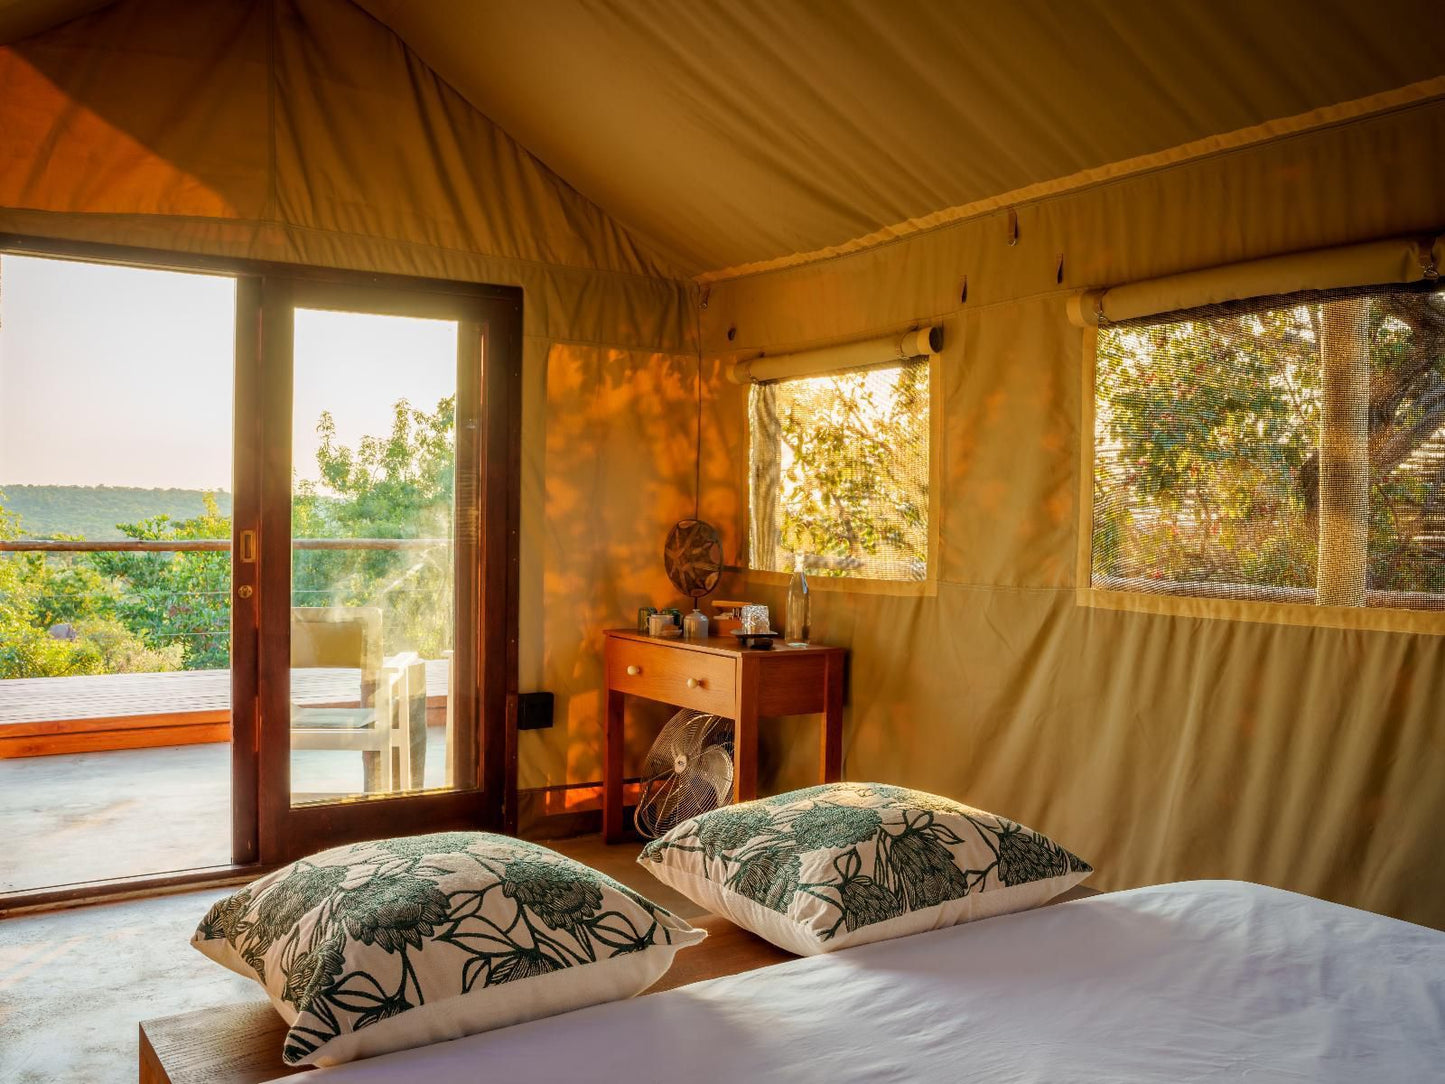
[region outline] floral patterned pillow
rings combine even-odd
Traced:
[[[638,860],[665,884],[790,952],[811,955],[1039,906],[1085,879],[1093,867],[1039,833],[1001,817],[937,796],[892,785],[838,782],[710,811],[682,824],[644,848]]]
[[[282,1051],[286,1064],[327,1065],[452,1038],[640,993],[667,971],[677,950],[707,935],[596,870],[533,843],[485,833],[453,832],[385,840],[335,848],[286,866],[212,906],[191,940],[196,949],[235,972],[259,981],[290,1028]]]

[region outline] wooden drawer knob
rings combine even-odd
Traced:
[[[634,664],[635,665],[628,665],[626,669],[626,673],[631,676],[637,676],[641,674],[641,667]]]
[[[690,689],[694,689],[699,688],[700,682],[697,678],[689,677],[686,681],[686,686]]]

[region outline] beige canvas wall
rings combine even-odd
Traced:
[[[726,551],[736,552],[740,494],[734,483],[733,466],[745,453],[745,434],[731,423],[746,400],[746,391],[722,379],[716,360],[702,369],[701,500],[695,500],[699,405],[697,357],[559,345],[552,348],[547,369],[545,528],[540,543],[544,573],[536,594],[522,602],[542,610],[544,648],[542,685],[557,694],[556,727],[529,735],[539,752],[522,765],[521,788],[593,783],[600,778],[603,703],[602,631],[634,622],[638,606],[686,605],[666,577],[661,553],[670,527],[697,511],[723,531]],[[647,726],[666,715],[634,703],[640,725],[629,727],[629,767],[636,764],[654,732]],[[586,787],[571,798],[597,801]]]
[[[1269,883],[1445,927],[1445,879],[1435,858],[1445,840],[1445,635],[1411,635],[1145,615],[1081,608],[1075,603],[1083,339],[1064,314],[1069,291],[1300,249],[1433,230],[1445,223],[1445,194],[1433,175],[1445,148],[1445,104],[1435,101],[1357,122],[1134,177],[1018,208],[1018,244],[1010,247],[1003,211],[827,262],[714,284],[703,324],[708,352],[792,349],[942,320],[947,342],[941,359],[940,575],[932,598],[818,591],[814,623],[820,637],[852,648],[845,774],[927,787],[1008,814],[1050,833],[1094,862],[1102,889],[1195,877],[1236,877]],[[768,757],[774,786],[802,783],[811,769],[812,735],[801,722],[776,728]],[[754,578],[746,593],[779,604],[780,591]]]

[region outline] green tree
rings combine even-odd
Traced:
[[[451,646],[453,580],[451,550],[455,464],[455,398],[446,397],[431,412],[414,408],[404,399],[394,403],[391,432],[383,436],[366,436],[353,448],[337,443],[335,421],[328,411],[318,421],[317,481],[298,481],[293,502],[293,537],[322,539],[438,539],[437,545],[400,549],[298,550],[293,567],[293,602],[309,606],[376,606],[382,609],[388,650],[414,650],[432,659]]]
[[[94,571],[117,586],[113,615],[154,654],[148,656],[118,644],[113,647],[114,657],[152,658],[160,669],[176,668],[162,664],[178,658],[185,669],[223,669],[229,666],[231,570],[227,551],[162,553],[115,552],[90,555]],[[206,493],[202,515],[176,522],[164,514],[133,523],[116,525],[127,538],[142,541],[162,541],[230,539],[231,519],[220,512],[213,494]]]
[[[43,562],[31,561],[32,554],[0,554],[0,679],[45,677],[103,673],[103,661],[100,653],[93,645],[52,637],[37,605],[42,586],[33,573]],[[13,540],[21,535],[19,519],[5,508],[0,494],[0,540]]]
[[[927,567],[929,456],[928,364],[900,365],[896,370],[849,372],[755,389],[755,394],[770,401],[754,404],[754,413],[771,413],[778,437],[778,518],[779,566],[791,570],[790,554],[804,554],[811,572],[826,575],[849,575],[873,565],[890,577],[924,578]]]
[[[1094,571],[1099,575],[1314,588],[1318,522],[1321,306],[1312,303],[1237,315],[1102,330],[1097,347]],[[1436,294],[1394,294],[1371,299],[1365,328],[1370,354],[1369,438],[1371,501],[1368,583],[1373,588],[1438,592],[1445,588],[1445,554],[1432,549],[1422,525],[1445,512],[1445,473],[1413,462],[1422,446],[1445,426],[1445,306]]]
[[[389,434],[364,437],[354,449],[339,443],[329,411],[318,421],[317,481],[299,481],[293,505],[293,534],[295,538],[338,539],[440,540],[435,544],[398,548],[298,549],[293,562],[293,601],[295,605],[374,606],[382,609],[389,651],[414,650],[434,659],[451,645],[453,579],[450,541],[453,517],[455,400],[446,397],[430,413],[397,401]],[[28,553],[0,555],[0,678],[191,669],[222,669],[229,666],[231,559],[226,551],[183,552]],[[125,538],[142,541],[230,539],[233,525],[212,494],[205,494],[200,515],[178,520],[163,514],[115,526]],[[20,521],[0,504],[0,540],[20,537]],[[68,625],[72,638],[51,636],[53,625]]]

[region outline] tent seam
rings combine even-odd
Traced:
[[[233,226],[257,231],[269,227],[306,232],[323,236],[353,238],[395,245],[414,250],[447,253],[467,257],[501,261],[572,274],[616,277],[640,282],[686,288],[691,285],[690,280],[651,276],[640,272],[567,263],[555,263],[533,257],[492,253],[446,245],[289,222],[279,218],[220,218],[201,215],[178,215],[155,212],[54,211],[49,209],[6,206],[0,208],[0,213],[11,212],[72,219],[158,220],[168,222],[188,222],[220,227]]]
[[[277,63],[277,46],[279,30],[278,0],[268,0],[267,64],[268,186],[264,212],[268,218],[279,217],[279,172],[278,127],[277,120],[279,67]],[[258,234],[263,224],[259,220],[254,228]]]
[[[678,269],[671,266],[672,262],[653,251],[651,246],[643,243],[630,227],[626,226],[604,207],[577,189],[528,147],[440,73],[397,31],[355,0],[351,0],[352,6],[392,37],[440,84],[510,141],[540,168],[556,184],[596,211],[634,246],[639,254],[644,254],[672,276],[665,280],[687,283],[692,280]],[[623,274],[633,274],[646,279],[659,278],[639,272],[616,272]]]

